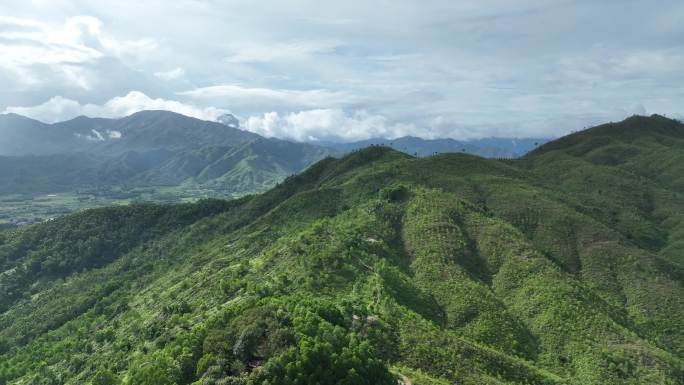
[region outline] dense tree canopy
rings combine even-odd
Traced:
[[[541,147],[523,159],[498,161],[456,153],[418,159],[378,146],[338,159],[326,159],[265,193],[230,201],[209,201],[180,205],[138,205],[87,211],[45,223],[0,231],[0,385],[39,384],[147,385],[304,384],[424,384],[569,385],[684,384],[684,196],[680,193],[684,178],[684,127],[678,122],[652,116],[599,127]]]

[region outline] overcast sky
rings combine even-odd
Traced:
[[[519,137],[560,135],[593,124],[620,119],[635,113],[659,113],[679,118],[684,114],[684,0],[606,0],[602,1],[520,0],[444,0],[246,1],[3,0],[0,4],[0,111],[15,112],[53,123],[80,115],[118,117],[143,109],[167,109],[210,120],[228,110],[240,118],[244,128],[266,135],[301,140],[360,139],[379,136],[453,137],[459,139],[493,136]]]

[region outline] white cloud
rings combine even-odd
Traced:
[[[101,33],[101,23],[97,18],[80,16],[71,18],[59,28],[32,20],[4,17],[0,17],[0,23],[4,28],[0,35],[3,39],[1,46],[4,54],[0,57],[0,64],[7,65],[19,65],[80,63],[92,61],[104,55],[97,48],[87,45],[93,40],[99,40]]]
[[[307,58],[316,54],[332,53],[337,46],[336,42],[328,41],[296,41],[298,42],[263,44],[233,44],[230,49],[232,52],[225,60],[230,63],[264,63],[279,60],[293,60]]]
[[[26,116],[46,122],[54,122],[66,120],[82,115],[93,117],[99,117],[116,118],[126,116],[142,110],[166,110],[201,119],[214,121],[219,116],[229,111],[212,107],[203,108],[175,101],[158,98],[154,99],[138,91],[131,91],[125,96],[113,98],[101,105],[91,104],[81,104],[77,101],[57,96],[39,105],[27,107],[7,107],[3,113],[14,113]],[[110,138],[120,137],[120,133],[113,131],[107,133]],[[93,133],[95,139],[103,136],[98,134]]]
[[[107,140],[103,134],[99,131],[95,129],[91,129],[91,133],[86,135],[78,133],[76,133],[76,136],[90,141],[103,141]],[[107,130],[106,133],[108,139],[120,139],[122,136],[121,132],[114,130]]]
[[[284,110],[303,109],[332,108],[356,105],[362,102],[361,98],[343,91],[333,91],[325,89],[294,90],[288,89],[279,89],[248,87],[227,84],[214,86],[203,87],[176,93],[182,96],[188,96],[201,101],[215,104],[228,105],[233,109],[242,109],[249,110],[258,109],[262,111],[272,109]]]
[[[108,57],[120,58],[126,56],[143,54],[157,46],[155,41],[148,39],[142,39],[129,41],[112,38],[102,32],[103,23],[98,18],[90,16],[75,16],[68,18],[63,24],[52,24],[29,19],[10,17],[0,17],[0,70],[4,69],[17,75],[16,80],[25,84],[32,85],[43,83],[55,83],[55,79],[63,79],[67,84],[75,85],[84,90],[91,90],[93,81],[87,73],[85,66],[95,64],[98,60]]]
[[[163,80],[168,81],[175,80],[185,75],[185,72],[183,68],[176,68],[174,69],[169,71],[161,72],[156,72],[155,71],[154,76]]]
[[[98,131],[94,129],[91,129],[91,135],[87,135],[86,137],[88,140],[97,141],[103,141],[105,140],[103,135]]]
[[[351,141],[379,137],[393,138],[407,135],[416,129],[413,125],[405,124],[392,124],[384,116],[370,114],[361,110],[350,115],[339,109],[316,109],[293,113],[281,114],[274,112],[266,113],[261,116],[255,116],[248,118],[242,126],[245,129],[267,137],[273,137],[303,141],[324,141],[328,140]]]

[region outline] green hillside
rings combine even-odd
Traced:
[[[327,158],[266,192],[230,201],[208,200],[182,205],[137,205],[90,210],[45,223],[0,231],[0,384],[203,384],[394,384],[537,385],[684,384],[684,200],[680,186],[684,181],[684,124],[654,115],[601,126],[548,143],[522,159],[500,161],[456,153],[418,159],[384,147],[370,147],[339,159]],[[232,164],[230,157],[215,156],[216,169]],[[187,165],[192,172],[211,177],[213,170]]]
[[[65,122],[46,124],[13,114],[0,114],[0,223],[32,223],[82,209],[122,203],[146,201],[162,203],[177,203],[205,198],[230,198],[267,190],[286,177],[302,170],[336,151],[319,146],[264,137],[216,122],[205,121],[166,111],[142,111],[124,118],[112,119],[79,117]],[[60,199],[47,199],[56,196]]]

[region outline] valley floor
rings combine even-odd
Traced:
[[[8,225],[19,226],[30,224],[39,223],[72,213],[87,209],[110,206],[124,205],[144,202],[166,204],[193,202],[202,199],[214,198],[219,199],[232,199],[245,194],[235,194],[197,187],[176,186],[172,187],[162,186],[153,186],[138,189],[84,192],[65,192],[43,193],[37,195],[23,194],[14,194],[0,195],[0,225]]]

